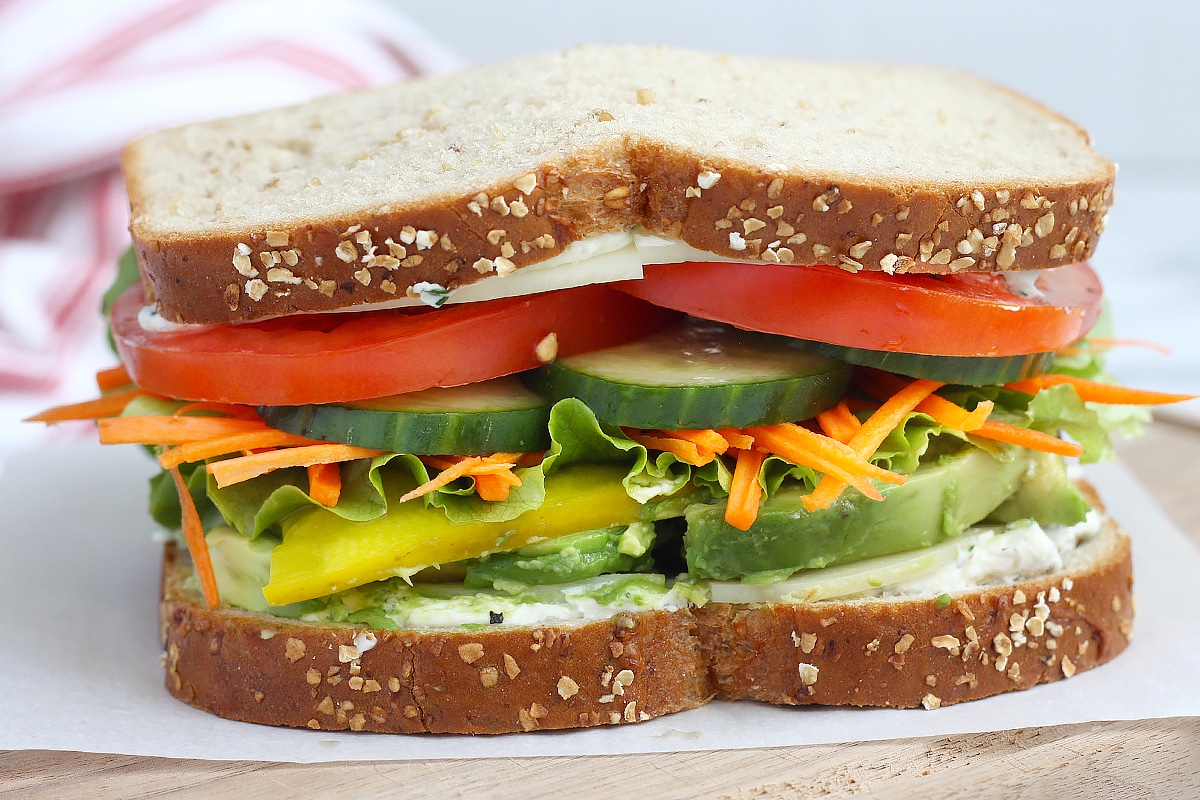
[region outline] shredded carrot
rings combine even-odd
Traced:
[[[441,470],[447,469],[461,461],[465,457],[459,456],[448,456],[422,455],[417,457],[425,464],[436,469]]]
[[[467,474],[470,469],[480,465],[483,460],[478,457],[467,457],[443,469],[437,476],[402,496],[399,502],[403,503],[424,495],[436,490]]]
[[[722,428],[715,431],[727,442],[729,447],[732,448],[748,450],[754,448],[754,442],[753,437],[740,430],[729,428]]]
[[[654,435],[642,433],[634,429],[622,428],[623,432],[631,439],[649,449],[658,450],[671,453],[683,462],[698,466],[702,466],[711,462],[716,457],[711,452],[707,454],[701,452],[697,445],[693,442],[666,435]]]
[[[525,467],[530,467],[539,465],[544,459],[546,451],[527,453],[520,454],[516,462],[516,466]]]
[[[332,507],[337,504],[342,488],[340,465],[336,463],[311,464],[307,468],[309,484],[309,495],[317,502],[326,507]]]
[[[490,456],[419,456],[423,463],[442,471],[439,475],[403,496],[399,502],[405,502],[433,491],[460,477],[469,475],[475,479],[475,492],[483,499],[489,501],[507,500],[511,487],[521,485],[522,481],[512,470],[526,454],[506,453],[497,453]]]
[[[994,408],[994,403],[990,401],[981,401],[974,410],[969,412],[964,408],[935,394],[931,394],[923,400],[914,409],[929,416],[941,425],[965,432],[975,431],[983,425]]]
[[[512,473],[511,472],[514,465],[503,462],[492,462],[485,457],[479,459],[479,463],[472,467],[468,474],[473,475],[486,475]]]
[[[1006,384],[1006,388],[1029,394],[1035,394],[1041,389],[1064,384],[1072,385],[1081,400],[1105,404],[1138,405],[1154,405],[1171,403],[1194,399],[1197,395],[1177,394],[1133,389],[1062,374],[1045,374],[1032,378]]]
[[[852,414],[844,401],[817,415],[816,419],[822,431],[826,435],[843,443],[848,443],[861,427],[861,422]]]
[[[899,426],[914,408],[944,384],[923,379],[915,379],[897,391],[864,422],[848,443],[849,448],[861,459],[869,459],[892,431]],[[855,485],[828,473],[823,476],[813,493],[804,498],[805,507],[810,511],[827,508],[838,498],[847,485]]]
[[[158,458],[160,465],[166,468],[237,452],[260,451],[282,446],[305,446],[321,443],[316,441],[269,428],[234,434],[184,444],[163,452]]]
[[[149,394],[136,387],[112,392],[92,400],[55,407],[23,420],[27,422],[41,422],[49,424],[75,420],[88,420],[115,417],[121,413],[129,402],[137,397]]]
[[[445,456],[429,455],[422,455],[418,458],[427,465],[439,470],[447,469],[459,463],[465,459],[473,459],[478,463],[474,469],[483,470],[485,474],[489,472],[497,472],[509,470],[516,465],[518,456],[511,454],[496,454],[491,456],[467,456],[449,455]]]
[[[739,449],[726,507],[725,521],[739,530],[748,530],[756,519],[761,499],[762,489],[758,479],[761,468],[767,454],[758,450]]]
[[[179,445],[247,432],[268,430],[263,423],[246,420],[212,417],[143,416],[139,417],[112,417],[98,420],[100,444],[140,444]]]
[[[1085,340],[1087,346],[1070,346],[1056,351],[1062,355],[1072,355],[1087,352],[1106,352],[1114,347],[1122,346],[1137,347],[1153,350],[1163,355],[1171,355],[1171,349],[1163,344],[1147,340],[1100,337],[1090,337]]]
[[[132,385],[133,381],[124,365],[118,365],[108,369],[101,370],[96,373],[96,382],[98,389],[102,392],[107,392],[117,388],[121,388]]]
[[[169,470],[178,493],[181,509],[182,533],[199,578],[204,599],[209,608],[216,608],[220,603],[219,592],[207,545],[201,520],[193,499],[183,478],[177,467],[173,467]]]
[[[729,446],[729,442],[716,431],[711,429],[701,429],[699,430],[674,430],[662,431],[665,435],[694,443],[701,452],[702,457],[705,453],[724,454]]]
[[[883,495],[870,482],[871,478],[898,485],[907,481],[906,477],[883,469],[871,464],[847,445],[793,424],[785,423],[777,426],[747,428],[747,432],[754,437],[757,446],[796,464],[801,464],[832,476],[854,487],[867,496],[876,500],[883,500]]]
[[[521,479],[510,471],[491,474],[474,474],[476,492],[484,501],[503,501],[508,499],[511,487],[521,485]]]
[[[214,476],[218,487],[222,488],[242,482],[274,470],[289,467],[305,467],[315,464],[332,463],[384,455],[384,451],[373,450],[342,444],[318,444],[301,447],[293,447],[223,460],[206,465],[208,472]],[[207,418],[184,418],[197,420]]]
[[[1082,446],[1041,432],[988,419],[980,428],[970,432],[975,436],[1021,446],[1030,449],[1066,456],[1080,456],[1084,450]]]
[[[263,420],[252,407],[243,405],[214,402],[192,402],[175,411],[172,416],[183,416],[198,411],[211,411],[220,413],[230,418],[256,420],[261,422]]]

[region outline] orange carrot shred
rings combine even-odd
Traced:
[[[284,446],[304,446],[321,443],[316,441],[297,436],[273,429],[266,429],[233,434],[200,441],[190,442],[173,448],[162,453],[158,458],[160,465],[166,468],[237,452],[249,453]]]
[[[739,430],[730,428],[721,428],[716,431],[721,437],[725,439],[729,447],[739,449],[748,450],[754,448],[754,442],[753,437]]]
[[[1061,374],[1045,374],[1032,378],[1006,384],[1006,388],[1029,394],[1035,394],[1041,389],[1064,384],[1072,385],[1081,400],[1105,404],[1136,405],[1152,405],[1172,403],[1194,399],[1197,395],[1177,394],[1133,389]]]
[[[988,419],[979,429],[970,432],[975,436],[1021,446],[1030,449],[1066,456],[1080,456],[1084,448],[1080,445],[1037,431]]]
[[[406,502],[434,491],[465,475],[474,466],[478,466],[481,462],[480,457],[467,457],[445,468],[435,477],[407,493],[400,498],[399,502]]]
[[[418,457],[425,465],[440,470],[448,469],[461,461],[466,457],[458,456],[448,456],[422,455]]]
[[[969,412],[964,408],[935,394],[931,394],[923,400],[914,409],[929,416],[941,425],[965,432],[975,431],[984,424],[994,407],[993,401],[981,401],[974,410]]]
[[[480,498],[486,501],[502,501],[508,499],[511,488],[521,484],[521,479],[510,471],[491,474],[474,474],[475,484],[475,489]]]
[[[653,435],[641,433],[634,429],[622,429],[629,438],[649,449],[668,452],[676,456],[680,460],[695,466],[702,466],[711,462],[716,456],[710,452],[706,454],[702,453],[695,443],[665,435]]]
[[[704,456],[704,451],[710,453],[721,454],[725,453],[729,446],[729,442],[716,431],[711,429],[700,429],[698,430],[672,430],[662,431],[665,435],[694,443]]]
[[[246,432],[269,430],[262,422],[218,417],[195,417],[146,416],[142,417],[111,417],[98,420],[100,444],[143,444],[178,445]]]
[[[757,446],[797,464],[801,464],[834,477],[854,487],[871,499],[882,500],[883,496],[871,483],[869,479],[874,478],[888,483],[903,484],[907,478],[871,464],[847,445],[795,425],[785,423],[777,426],[747,428],[747,432],[754,437]]]
[[[49,424],[77,420],[89,420],[115,417],[121,413],[129,402],[137,397],[150,394],[136,387],[112,392],[92,400],[55,407],[26,418],[25,422],[41,422]]]
[[[262,422],[261,418],[254,409],[248,406],[215,402],[192,402],[173,412],[173,416],[184,416],[196,411],[211,411],[221,413],[230,418],[256,420]]]
[[[1160,343],[1148,340],[1101,337],[1089,337],[1086,341],[1086,347],[1080,346],[1071,346],[1059,349],[1057,354],[1066,355],[1072,355],[1087,352],[1097,352],[1102,353],[1119,346],[1137,347],[1152,350],[1168,357],[1171,353],[1171,349],[1167,346]]]
[[[912,381],[891,396],[866,420],[847,444],[851,450],[861,458],[869,459],[892,431],[901,424],[910,412],[922,401],[944,384],[920,378]],[[827,473],[821,480],[813,493],[804,498],[803,502],[809,511],[827,508],[838,498],[849,482],[840,479]]]
[[[530,467],[539,465],[544,459],[545,455],[545,451],[540,452],[526,453],[520,454],[515,465],[523,467]]]
[[[318,444],[301,447],[293,447],[223,460],[208,464],[206,470],[215,477],[218,487],[222,488],[242,482],[274,470],[289,467],[305,467],[315,464],[332,463],[384,455],[384,451],[373,450],[342,444]],[[191,419],[208,419],[204,418],[186,418]]]
[[[210,609],[220,605],[219,592],[201,521],[195,503],[181,474],[177,467],[173,467],[169,470],[178,493],[181,509],[182,533],[197,573],[205,602]]]
[[[96,382],[98,389],[102,392],[107,392],[117,388],[121,388],[132,385],[133,381],[124,365],[118,365],[114,367],[98,371],[96,374]]]
[[[512,487],[521,485],[522,481],[512,470],[526,454],[508,453],[496,453],[490,456],[420,456],[421,460],[427,465],[443,471],[458,467],[453,474],[455,478],[470,475],[475,479],[475,490],[481,499],[488,501],[499,501],[506,500]],[[419,496],[440,487],[443,483],[433,485],[441,475],[414,490],[413,498]],[[466,468],[458,466],[468,461]]]
[[[336,463],[311,464],[307,468],[309,484],[309,495],[317,502],[326,507],[332,507],[336,505],[339,499],[342,487],[340,465]]]
[[[844,401],[818,414],[816,418],[821,429],[826,435],[843,443],[848,443],[861,427],[861,422],[851,413]]]
[[[761,468],[767,454],[763,451],[739,449],[726,507],[725,521],[734,527],[744,531],[749,529],[756,519],[761,499],[762,489],[758,479]]]

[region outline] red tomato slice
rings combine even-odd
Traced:
[[[138,323],[137,313],[146,303],[140,284],[127,291],[112,308],[112,329],[120,355],[135,382],[145,389],[175,398],[259,405],[292,405],[340,402],[476,382],[541,366],[534,349],[550,332],[556,335],[559,355],[565,356],[616,345],[646,336],[679,316],[606,286],[595,285],[520,297],[429,308],[293,316],[246,324],[208,326],[190,331],[149,333]]]
[[[1099,313],[1102,290],[1098,278],[1085,262],[1042,271],[1036,285],[1043,297],[1025,298],[1012,294],[1003,276],[985,273],[892,276],[874,272],[851,273],[831,266],[792,267],[787,265],[702,262],[645,266],[643,280],[622,282],[621,289],[655,304],[746,329],[862,349],[946,356],[1009,356],[1057,350],[1081,338],[1091,327]]]

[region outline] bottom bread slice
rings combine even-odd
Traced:
[[[1129,538],[1109,519],[1098,534],[1064,555],[1063,570],[1033,579],[936,597],[868,598],[801,604],[709,604],[698,611],[698,631],[720,700],[757,700],[772,703],[934,708],[1059,680],[1108,661],[1124,650],[1133,634],[1132,562]]]
[[[712,698],[778,703],[934,708],[1061,679],[1110,660],[1126,647],[1132,632],[1132,571],[1129,540],[1110,520],[1099,533],[1065,555],[1063,570],[1031,580],[936,597],[870,598],[801,604],[711,604],[692,610],[621,613],[608,620],[542,625],[368,632],[352,626],[306,623],[227,608],[207,609],[193,587],[191,561],[171,543],[165,550],[161,613],[168,690],[180,700],[223,717],[257,723],[318,729],[393,732],[496,733],[630,723],[700,706]]]
[[[226,608],[208,609],[190,586],[191,562],[171,543],[165,549],[161,615],[168,690],[178,699],[224,718],[281,726],[403,733],[499,733],[637,722],[705,704],[714,695],[702,650],[691,610],[621,613],[603,621],[558,622],[536,627],[505,626],[368,632],[349,625],[312,624]]]

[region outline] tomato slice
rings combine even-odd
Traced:
[[[1056,350],[1077,340],[1089,330],[1099,313],[1102,292],[1099,279],[1085,262],[1042,271],[1036,285],[1043,296],[1025,299],[1012,293],[1002,275],[984,273],[892,276],[873,272],[852,273],[830,266],[793,267],[784,265],[707,262],[646,265],[643,280],[622,282],[619,288],[652,303],[741,328],[862,349],[944,356],[1011,356]]]
[[[122,359],[136,383],[147,390],[182,399],[262,405],[300,405],[349,401],[476,382],[541,366],[535,350],[549,333],[556,334],[558,355],[572,355],[627,342],[654,333],[679,316],[606,286],[593,285],[527,296],[427,309],[403,309],[293,316],[240,325],[217,325],[175,332],[147,332],[138,322],[138,311],[146,304],[142,287],[137,284],[120,297],[112,309],[112,330]]]

